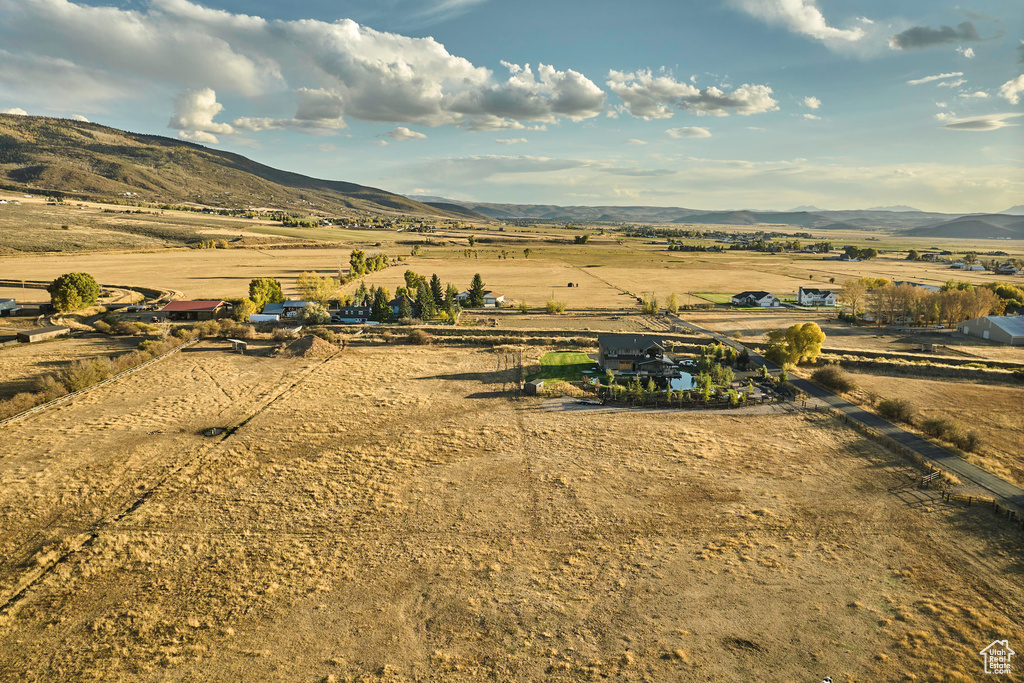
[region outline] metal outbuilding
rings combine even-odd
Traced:
[[[956,328],[965,334],[1005,344],[1017,346],[1024,346],[1024,316],[985,316],[960,323]]]
[[[17,338],[19,342],[26,343],[31,343],[66,335],[70,333],[70,328],[63,326],[47,326],[17,333]]]

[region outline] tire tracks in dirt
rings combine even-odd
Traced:
[[[339,352],[335,353],[304,369],[295,380],[276,393],[270,392],[260,397],[270,397],[243,419],[228,427],[222,437],[210,443],[201,445],[193,456],[177,467],[171,469],[155,480],[153,484],[122,505],[120,510],[94,523],[91,528],[76,534],[72,531],[58,543],[66,547],[56,554],[39,562],[38,566],[29,570],[4,594],[0,594],[0,628],[10,622],[32,590],[44,580],[60,565],[71,560],[75,554],[91,547],[103,532],[129,517],[178,475],[193,475],[204,468],[224,443],[250,422],[296,390],[322,366],[337,356]],[[53,519],[46,525],[50,529],[58,519]],[[114,488],[111,495],[123,487],[123,483]]]

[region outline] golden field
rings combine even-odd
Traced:
[[[829,419],[812,414],[746,416],[545,410],[542,399],[512,400],[501,392],[497,354],[484,350],[378,345],[352,346],[323,361],[228,354],[221,343],[204,342],[62,407],[4,428],[5,454],[0,460],[0,679],[33,681],[302,680],[315,681],[640,680],[975,680],[982,674],[978,651],[994,639],[1019,634],[1024,592],[1019,576],[1021,536],[980,508],[947,507],[934,492],[899,489],[918,474],[900,459]],[[227,437],[204,438],[200,429],[241,425]]]

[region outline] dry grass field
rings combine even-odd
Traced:
[[[0,400],[9,398],[16,393],[35,390],[35,382],[45,375],[57,373],[76,360],[120,355],[136,349],[140,337],[109,337],[96,335],[88,338],[80,339],[61,338],[41,343],[16,345],[0,348],[0,376],[3,380],[0,384]]]
[[[967,459],[1020,486],[1024,486],[1024,421],[1024,388],[952,381],[890,377],[865,373],[850,373],[859,388],[855,393],[862,399],[870,392],[881,398],[909,400],[923,418],[945,418],[978,432],[984,444],[978,453],[966,454]]]
[[[340,681],[663,680],[979,680],[979,651],[994,639],[1019,636],[1024,605],[1020,536],[979,508],[949,507],[929,492],[896,490],[915,474],[903,461],[826,418],[808,414],[753,416],[543,411],[540,400],[511,401],[499,392],[495,353],[437,347],[353,346],[324,361],[232,355],[203,343],[61,408],[5,428],[0,470],[0,590],[7,605],[0,620],[0,679],[33,681],[335,680]],[[197,434],[206,426],[241,424],[237,432],[210,440]],[[20,580],[50,568],[16,599]]]

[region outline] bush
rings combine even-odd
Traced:
[[[285,341],[295,339],[297,335],[291,329],[275,328],[272,333],[272,339],[275,341]]]
[[[929,436],[937,438],[944,438],[952,425],[949,421],[943,418],[929,418],[922,420],[920,427],[922,431]]]
[[[117,322],[110,326],[112,334],[123,336],[136,336],[140,334],[141,330],[140,326],[132,321],[117,321]]]
[[[564,302],[549,299],[546,304],[545,309],[548,314],[559,314],[564,313],[566,307]]]
[[[880,401],[877,406],[878,411],[881,416],[891,421],[896,421],[908,424],[913,424],[916,412],[910,401],[903,399],[885,399]]]
[[[815,370],[811,377],[812,381],[824,387],[837,392],[849,392],[856,388],[856,385],[847,373],[837,365],[829,365]]]
[[[332,344],[336,344],[338,340],[338,336],[334,331],[320,327],[316,327],[306,330],[310,334],[316,336],[325,341]]]
[[[430,344],[433,340],[432,336],[420,329],[413,329],[408,335],[406,340],[408,344],[417,345],[425,345]]]
[[[71,392],[82,390],[96,384],[111,375],[112,371],[109,359],[91,359],[76,361],[63,371],[59,381]]]
[[[962,430],[954,436],[949,437],[949,441],[962,450],[969,452],[975,452],[981,447],[981,441],[980,437],[976,431],[972,430],[964,432]]]
[[[23,392],[15,395],[7,401],[0,402],[0,419],[6,419],[24,411],[34,407],[41,402],[39,395],[33,393]]]
[[[221,335],[221,327],[219,322],[212,320],[198,322],[192,328],[199,337],[203,338],[216,337]]]
[[[111,325],[106,322],[102,320],[97,320],[93,325],[94,329],[98,332],[105,334],[112,334],[112,329]]]

